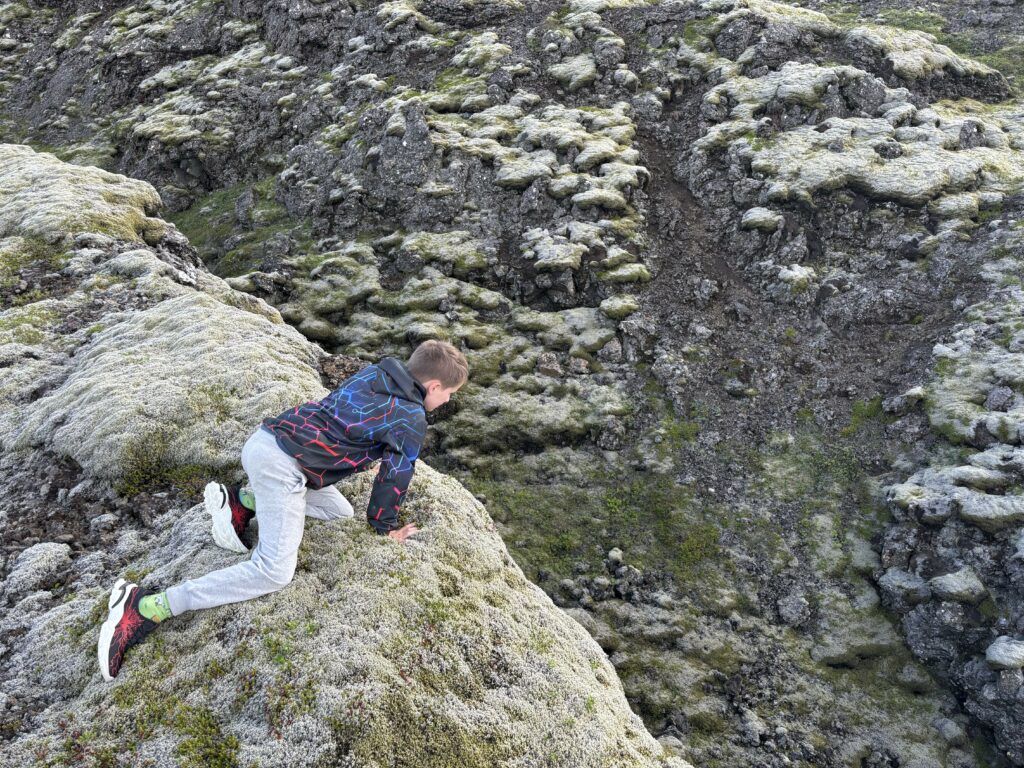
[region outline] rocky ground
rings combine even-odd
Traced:
[[[1019,616],[1012,588],[1017,528],[1015,318],[1024,142],[1020,81],[1024,9],[1012,0],[906,8],[895,3],[633,2],[602,0],[555,2],[220,3],[155,1],[136,5],[0,5],[0,137],[152,182],[169,217],[237,296],[264,299],[290,325],[328,351],[368,359],[407,352],[422,338],[449,338],[467,349],[473,380],[435,421],[428,462],[461,478],[488,507],[518,564],[601,643],[621,677],[630,703],[665,745],[698,765],[1021,765],[1016,645]],[[36,440],[58,425],[72,445],[45,495],[10,480],[28,509],[7,560],[37,541],[102,548],[105,523],[45,523],[61,487],[71,504],[72,472],[103,472],[104,459],[77,447],[85,428],[42,409],[31,425]],[[4,259],[3,306],[13,319],[68,289],[61,255],[22,247]],[[230,457],[214,452],[185,458],[170,434],[165,456],[177,472],[110,491],[123,519],[144,527],[153,493],[171,493]],[[53,413],[87,412],[99,377],[82,382]],[[8,366],[35,377],[48,363],[20,352]],[[176,268],[195,279],[201,267],[176,251]],[[200,406],[217,410],[232,393],[211,390]],[[994,510],[1001,523],[976,523],[971,505]],[[79,309],[78,332],[98,318]]]

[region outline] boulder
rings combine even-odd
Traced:
[[[985,658],[989,665],[995,669],[1005,670],[1020,669],[1024,666],[1024,641],[1014,639],[1007,636],[1001,636],[986,649]]]
[[[986,588],[971,568],[965,567],[956,572],[933,578],[929,582],[930,587],[939,598],[973,604],[980,602],[987,594]]]

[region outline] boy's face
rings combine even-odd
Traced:
[[[459,387],[445,388],[439,380],[429,380],[423,384],[427,392],[424,402],[425,410],[431,411],[448,402],[451,395],[459,389]]]

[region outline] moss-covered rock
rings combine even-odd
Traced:
[[[237,466],[236,451],[259,417],[323,393],[316,366],[322,352],[281,321],[279,313],[256,298],[234,291],[189,259],[187,242],[170,226],[144,212],[160,201],[151,185],[94,169],[69,165],[25,147],[0,146],[0,153],[10,160],[0,171],[11,179],[0,191],[0,244],[5,276],[29,262],[50,264],[72,283],[63,296],[41,299],[0,312],[0,350],[17,372],[0,387],[0,441],[6,449],[41,449],[74,459],[92,475],[120,483],[124,492],[133,492],[192,467]],[[67,317],[92,317],[88,328],[61,331]],[[160,242],[157,249],[138,241],[142,234]]]
[[[548,68],[549,74],[567,87],[569,91],[574,91],[592,83],[597,79],[597,70],[593,55],[586,53],[565,60]]]
[[[61,683],[50,692],[53,702],[30,735],[7,744],[8,760],[31,760],[42,748],[55,755],[67,738],[61,727],[73,721],[94,754],[116,747],[118,753],[199,765],[278,764],[299,753],[306,764],[347,759],[365,767],[412,761],[427,766],[507,766],[546,763],[559,766],[688,766],[683,760],[667,757],[629,708],[612,664],[584,628],[557,609],[511,560],[485,509],[457,482],[421,464],[402,510],[404,519],[416,521],[422,531],[403,545],[375,535],[362,520],[308,523],[294,580],[283,590],[266,597],[170,620],[130,653],[115,684],[105,683],[96,668],[92,608],[107,597],[105,590],[87,589],[41,618],[21,641],[17,652],[24,678],[36,681],[61,671]],[[147,572],[143,584],[164,586],[229,564],[234,559],[209,541],[208,518],[200,505],[184,513],[175,510],[156,522],[157,538],[144,542],[132,534],[120,540],[117,555]],[[368,473],[340,487],[357,508],[366,505],[372,480]],[[78,623],[88,628],[70,641],[56,629]]]
[[[149,184],[95,168],[70,165],[47,153],[38,153],[26,146],[2,144],[0,148],[0,238],[15,235],[39,239],[50,244],[67,243],[70,235],[77,232],[101,233],[129,241],[156,242],[166,230],[166,223],[152,216],[161,205],[160,197]]]
[[[170,299],[106,327],[76,356],[65,383],[26,409],[15,432],[7,435],[13,446],[41,445],[75,459],[92,474],[118,480],[127,463],[125,456],[132,451],[145,451],[149,437],[170,429],[174,434],[163,447],[162,460],[173,465],[225,466],[237,462],[236,452],[261,415],[277,413],[294,403],[322,396],[314,351],[294,330],[199,293]],[[111,450],[111,446],[122,446],[121,452]]]

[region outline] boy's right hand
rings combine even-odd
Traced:
[[[403,541],[412,535],[418,532],[418,529],[414,523],[410,523],[399,529],[392,531],[387,534],[389,537],[398,541]]]

